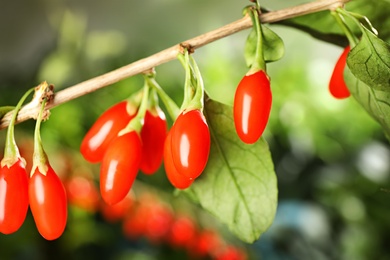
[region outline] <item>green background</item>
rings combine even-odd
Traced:
[[[280,61],[267,65],[272,82],[273,102],[270,121],[264,136],[269,144],[278,178],[279,204],[275,222],[254,245],[243,245],[215,220],[206,215],[226,239],[245,248],[252,259],[389,259],[390,255],[388,246],[390,225],[390,148],[380,127],[359,105],[354,99],[336,100],[330,96],[327,86],[335,62],[342,51],[340,47],[317,40],[305,33],[280,25],[270,25],[285,42],[285,55]],[[45,80],[55,85],[57,91],[145,57],[183,41],[241,18],[241,10],[249,1],[186,0],[112,1],[16,1],[2,2],[0,12],[0,105],[14,105],[25,91]],[[67,230],[61,238],[53,242],[46,242],[37,232],[30,213],[21,229],[13,235],[0,235],[0,259],[88,259],[100,256],[106,259],[183,259],[183,254],[165,246],[156,246],[144,241],[130,241],[123,236],[119,224],[107,224],[99,214],[87,214],[71,207]],[[50,120],[42,125],[42,139],[54,168],[64,169],[64,158],[69,158],[73,165],[90,167],[97,177],[98,167],[84,162],[78,151],[83,136],[91,125],[103,111],[142,87],[142,77],[135,76],[52,109]],[[198,49],[194,55],[202,73],[206,89],[212,98],[227,104],[232,103],[235,88],[246,71],[243,49],[249,29]],[[158,82],[179,105],[182,100],[184,73],[177,60],[156,67]],[[173,190],[161,169],[155,176],[139,176],[139,181],[165,199]],[[17,126],[16,141],[26,143],[32,138],[34,121],[30,120]],[[275,9],[296,5],[302,1],[261,1],[266,8]],[[0,142],[4,142],[5,130],[0,132]]]

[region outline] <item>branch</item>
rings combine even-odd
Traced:
[[[214,30],[198,36],[166,49],[147,57],[112,71],[69,87],[56,93],[54,100],[47,105],[46,109],[52,108],[117,82],[127,78],[151,69],[157,66],[175,59],[181,50],[181,45],[184,43],[196,49],[222,38],[229,36],[235,33],[252,27],[252,22],[248,15],[236,21]],[[288,8],[261,14],[260,19],[262,23],[272,23],[304,15],[321,11],[334,9],[343,5],[352,0],[319,0],[312,2]],[[19,112],[16,122],[21,122],[35,117],[37,112],[38,107],[34,108],[30,106],[26,105]],[[13,111],[6,114],[0,121],[0,129],[7,127],[12,116]]]

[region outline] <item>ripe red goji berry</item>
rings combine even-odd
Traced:
[[[112,205],[121,201],[128,194],[137,175],[142,158],[142,143],[139,134],[135,131],[131,131],[114,139],[109,145],[101,163],[100,174],[100,190],[102,198],[107,204]]]
[[[165,115],[162,110],[158,108],[151,110],[147,110],[144,121],[144,124],[141,131],[142,147],[142,160],[140,165],[140,169],[143,173],[148,174],[152,174],[156,172],[160,166],[162,162],[163,158],[164,142],[167,135],[167,124]]]
[[[33,164],[28,186],[28,192],[30,207],[36,226],[40,234],[47,240],[54,240],[61,236],[65,229],[67,218],[67,197],[64,185],[51,166],[49,162],[41,141],[40,130],[41,123],[43,118],[43,114],[47,100],[51,99],[49,95],[52,91],[52,86],[45,83],[38,86],[38,91],[45,94],[42,102],[40,111],[36,121],[34,136],[34,145]]]
[[[272,103],[272,96],[269,78],[264,70],[260,70],[250,75],[245,75],[240,82],[236,90],[234,99],[233,112],[235,127],[237,133],[239,137],[244,143],[251,144],[257,141],[261,137],[268,122]]]
[[[246,252],[241,249],[232,245],[228,245],[219,252],[216,255],[215,260],[246,260],[247,258]]]
[[[39,232],[46,240],[54,240],[61,236],[65,229],[67,218],[67,198],[64,186],[59,178],[50,165],[51,164],[46,163],[47,171],[36,167],[29,180],[28,192],[31,211],[35,222]]]
[[[112,140],[118,135],[119,131],[123,129],[135,115],[137,110],[131,102],[123,101],[118,103],[111,107],[102,114],[96,121],[89,130],[82,141],[80,148],[81,153],[87,161],[94,163],[102,161],[104,154]]]
[[[189,187],[193,182],[193,179],[185,176],[179,173],[175,166],[173,162],[172,153],[171,142],[171,131],[170,131],[167,136],[165,141],[164,150],[164,166],[167,177],[171,184],[176,188],[181,189],[185,189]]]
[[[210,144],[211,142],[209,129],[205,118],[203,114],[200,110],[196,109],[195,110],[185,111],[178,116],[171,130],[171,145],[173,162],[178,172],[182,175],[189,179],[195,179],[202,173],[206,166],[208,160],[210,149]]]
[[[26,161],[21,156],[15,141],[14,132],[14,127],[17,116],[25,99],[36,89],[31,87],[22,97],[16,106],[8,127],[4,153],[4,157],[1,161],[0,176],[0,232],[6,234],[11,234],[18,230],[24,222],[27,212],[29,203],[28,192],[28,176],[26,170]]]
[[[152,204],[148,205],[150,209],[150,213],[149,217],[145,220],[146,224],[145,236],[150,242],[154,243],[158,243],[164,240],[167,236],[170,229],[173,218],[173,214],[170,208],[164,204],[160,202]]]
[[[24,163],[20,157],[11,167],[4,165],[0,170],[0,232],[4,234],[10,234],[16,232],[21,226],[25,220],[29,204],[28,199],[28,179]]]
[[[132,195],[131,191],[124,199],[117,203],[113,205],[109,205],[107,204],[103,201],[101,201],[100,207],[100,211],[102,216],[107,222],[114,223],[125,218],[127,214],[131,211],[131,209],[134,205],[134,200],[132,196]]]
[[[341,55],[337,61],[331,76],[329,84],[329,90],[332,96],[338,99],[342,99],[347,98],[350,96],[350,92],[345,82],[343,74],[346,65],[346,61],[350,50],[350,46],[348,45],[344,50]]]
[[[93,213],[97,211],[99,204],[99,194],[92,180],[84,176],[78,175],[72,177],[66,181],[65,186],[67,193],[68,202],[72,205]]]
[[[188,248],[195,237],[196,233],[196,226],[193,219],[188,216],[184,215],[178,215],[173,222],[171,228],[169,238],[169,243],[174,247]]]
[[[204,257],[208,255],[211,256],[223,245],[222,240],[220,236],[215,230],[209,229],[205,229],[203,230],[202,230],[197,234],[195,239],[193,240],[193,244],[191,248],[193,250],[189,253],[191,253],[195,256],[200,257]]]

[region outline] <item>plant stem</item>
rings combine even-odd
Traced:
[[[246,75],[250,75],[257,72],[257,71],[262,70],[266,71],[266,65],[263,54],[263,37],[262,32],[261,23],[259,19],[258,12],[261,9],[251,8],[249,10],[253,25],[253,29],[255,30],[256,34],[256,50],[254,60],[249,71]]]
[[[193,70],[194,70],[193,74],[194,73],[196,84],[196,89],[194,94],[193,97],[189,103],[186,108],[189,111],[195,109],[197,109],[203,112],[204,102],[203,104],[204,98],[204,86],[202,77],[198,66],[195,60],[192,55],[189,57],[189,61],[192,65]]]
[[[35,88],[31,88],[24,94],[17,104],[14,110],[12,111],[13,115],[10,121],[7,132],[5,148],[4,153],[4,157],[2,161],[2,165],[3,167],[3,162],[9,166],[10,167],[20,158],[20,154],[17,146],[15,141],[14,130],[14,125],[18,114],[23,104],[29,95],[33,92]]]
[[[154,89],[155,89],[160,98],[164,104],[169,114],[173,121],[176,119],[180,112],[180,110],[179,108],[174,101],[170,98],[168,94],[165,93],[165,92],[159,85],[153,77],[149,77],[149,76],[145,79],[147,79],[149,85]]]
[[[48,169],[47,166],[48,162],[48,158],[43,148],[42,142],[41,139],[40,129],[43,115],[43,111],[45,110],[46,101],[47,101],[45,97],[41,104],[41,108],[37,119],[36,122],[34,134],[34,145],[33,162],[33,166],[30,174],[30,178],[35,172],[36,168],[38,168],[40,173],[44,175],[46,175]]]
[[[136,131],[139,135],[141,131],[144,123],[144,118],[148,107],[149,97],[149,88],[150,90],[149,83],[148,85],[146,78],[144,83],[142,100],[137,113],[135,117],[131,120],[127,126],[118,133],[118,137],[119,136],[123,135],[132,131]]]
[[[378,31],[374,28],[368,18],[362,15],[350,12],[342,8],[338,8],[336,11],[341,14],[347,16],[353,21],[355,22],[359,29],[363,32],[364,32],[362,28],[363,27],[364,27],[371,31],[373,34],[378,35]]]
[[[184,96],[182,104],[180,110],[182,111],[187,108],[188,105],[191,101],[192,100],[196,90],[196,86],[193,82],[193,75],[192,68],[190,62],[189,55],[190,55],[188,50],[186,48],[185,51],[184,55],[180,53],[178,56],[178,58],[182,65],[185,70],[185,75],[184,92]]]
[[[107,73],[74,85],[58,92],[52,102],[48,103],[47,108],[49,109],[67,102],[127,78],[143,72],[167,62],[176,59],[181,50],[181,44],[175,45],[143,59],[134,62]],[[325,10],[333,10],[352,0],[317,0],[317,1],[266,13],[260,15],[260,21],[263,23],[272,23]],[[238,32],[252,27],[252,23],[249,15],[224,26],[183,42],[195,49],[199,48],[210,43]],[[17,118],[17,122],[21,122],[31,118],[35,115],[36,108],[25,108],[23,106]],[[12,113],[7,113],[0,121],[0,130],[8,126]]]
[[[358,40],[346,23],[343,17],[336,11],[332,11],[331,13],[334,18],[339,25],[342,30],[347,38],[352,49],[358,42]]]

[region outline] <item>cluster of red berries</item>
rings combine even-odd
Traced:
[[[42,114],[45,102],[42,103],[42,108],[37,120],[37,124],[35,129],[34,144],[33,163],[30,177],[27,172],[25,159],[21,156],[14,137],[14,126],[16,118],[21,106],[26,98],[34,89],[30,89],[21,99],[15,109],[13,117],[8,128],[4,156],[1,162],[0,175],[0,232],[4,234],[10,234],[16,232],[24,222],[29,206],[32,213],[35,223],[40,234],[47,240],[54,240],[61,236],[65,228],[67,220],[67,201],[65,189],[61,181],[51,166],[41,144],[40,131],[40,125],[42,118]],[[51,91],[51,87],[45,81],[35,89],[37,94]]]
[[[70,178],[64,183],[67,190],[69,204],[75,206],[93,213],[99,212],[105,221],[112,223],[122,222],[122,230],[125,237],[130,240],[137,240],[145,237],[151,244],[156,245],[165,244],[177,250],[185,250],[190,257],[197,259],[204,258],[220,260],[242,260],[247,259],[246,252],[241,248],[229,243],[223,239],[215,229],[207,228],[201,228],[197,221],[186,211],[175,211],[167,204],[156,195],[150,192],[144,191],[137,196],[131,190],[122,201],[114,205],[109,205],[100,199],[98,192],[91,178],[85,175],[77,175]]]
[[[193,180],[201,174],[206,165],[210,148],[210,134],[205,118],[200,110],[183,111],[178,117],[168,133],[165,115],[161,109],[147,110],[140,134],[135,131],[122,135],[118,135],[134,117],[136,113],[128,111],[138,111],[132,106],[131,102],[123,101],[106,110],[98,119],[86,134],[82,142],[80,150],[85,159],[91,162],[101,162],[100,183],[101,195],[108,204],[115,204],[122,200],[130,189],[139,169],[146,174],[154,174],[161,165],[163,158],[167,176],[171,183],[177,188],[183,189],[189,187]]]
[[[81,144],[80,151],[86,160],[94,163],[101,162],[100,183],[100,189],[103,199],[109,204],[114,204],[120,202],[126,195],[129,191],[140,168],[146,174],[153,174],[159,167],[162,161],[164,140],[167,132],[167,127],[165,115],[158,107],[148,110],[145,115],[144,124],[140,133],[134,130],[122,135],[118,135],[121,130],[125,128],[136,115],[138,107],[129,101],[123,101],[110,108],[102,114],[86,134]]]
[[[350,46],[348,45],[349,46],[345,47],[342,53],[337,61],[331,76],[329,84],[329,90],[332,96],[338,99],[342,99],[347,98],[350,96],[350,92],[344,80],[344,75],[343,75],[346,64],[346,62],[348,55],[350,51]]]
[[[42,169],[36,168],[32,173],[30,179],[26,169],[25,161],[21,156],[19,159],[9,167],[5,163],[0,169],[0,232],[4,234],[10,234],[15,232],[21,227],[24,222],[29,206],[40,234],[47,240],[53,240],[61,236],[65,228],[67,219],[67,201],[64,187],[61,181],[50,165],[46,163],[46,167]]]

